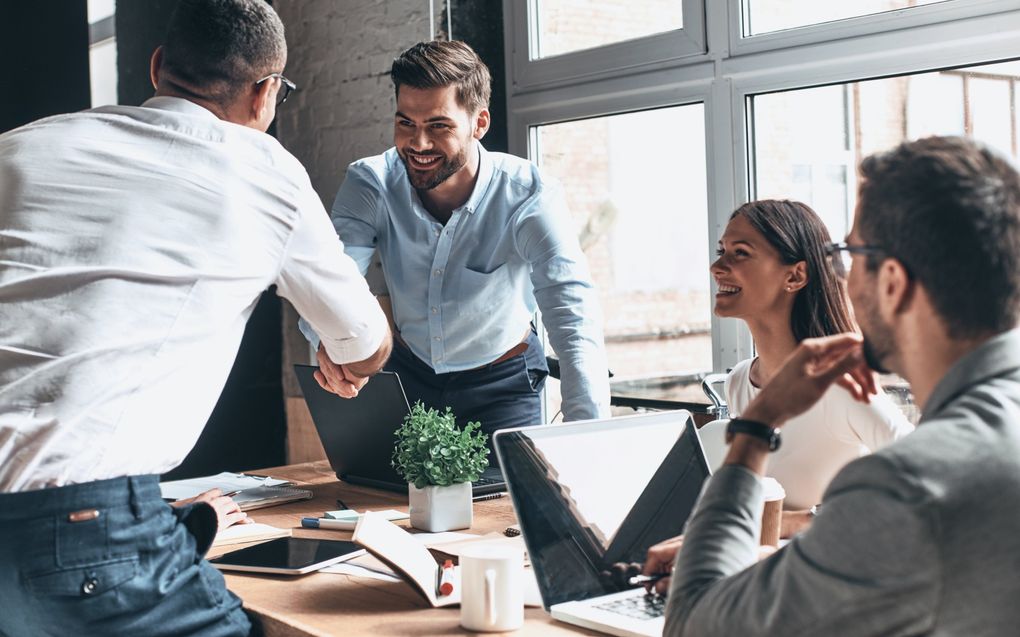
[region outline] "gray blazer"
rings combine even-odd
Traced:
[[[806,635],[936,635],[976,637],[1020,634],[1020,333],[1013,331],[995,337],[958,361],[938,384],[916,431],[893,445],[848,464],[828,486],[819,515],[810,529],[765,561],[755,562],[763,499],[758,477],[742,466],[725,466],[712,477],[688,526],[672,580],[666,612],[666,635]]]

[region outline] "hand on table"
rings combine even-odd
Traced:
[[[215,488],[191,498],[178,500],[171,505],[177,507],[199,502],[207,502],[217,514],[218,532],[223,530],[234,524],[250,524],[254,521],[247,517],[247,513],[240,510],[239,506],[231,497],[223,495],[221,489]]]

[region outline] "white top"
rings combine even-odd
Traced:
[[[346,257],[303,167],[275,139],[258,131],[219,120],[211,112],[185,100],[159,96],[138,107],[111,106],[45,119],[0,136],[0,492],[20,491],[128,475],[162,473],[178,465],[193,446],[217,400],[236,355],[245,324],[260,294],[271,285],[314,325],[332,359],[340,363],[365,359],[377,350],[386,332],[386,320],[353,261]]]
[[[784,509],[805,509],[821,502],[824,491],[835,474],[848,462],[878,449],[912,432],[914,427],[884,392],[872,397],[868,405],[855,401],[847,391],[838,386],[832,386],[812,408],[782,425],[782,444],[770,459],[767,475],[777,479],[786,492]],[[730,416],[738,417],[760,390],[749,381],[752,358],[737,364],[729,374],[725,386]]]

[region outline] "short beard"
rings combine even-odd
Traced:
[[[441,165],[434,173],[428,176],[420,174],[412,165],[408,158],[402,154],[401,158],[404,163],[407,174],[412,186],[417,190],[422,191],[432,190],[447,180],[467,164],[466,151],[462,151],[452,158],[441,160]]]
[[[884,365],[883,360],[889,356],[889,352],[879,352],[875,342],[865,336],[862,345],[863,354],[865,362],[869,368],[880,374],[888,374],[892,372]]]

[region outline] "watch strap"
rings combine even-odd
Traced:
[[[728,441],[731,441],[733,436],[739,433],[746,434],[759,439],[767,444],[769,451],[776,451],[780,446],[781,442],[780,429],[764,423],[752,420],[740,418],[731,418],[726,431]]]

